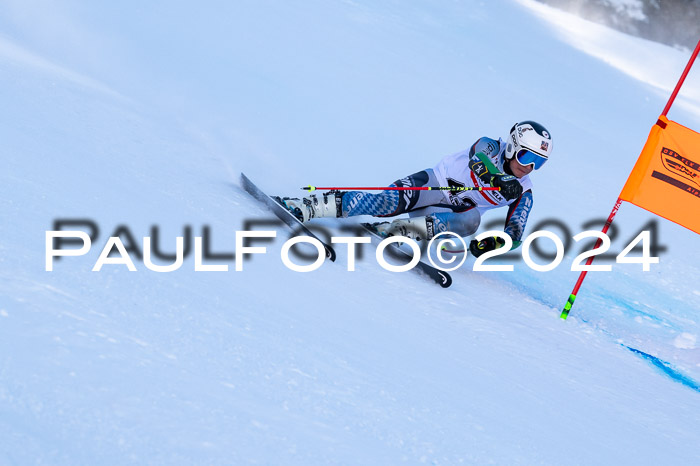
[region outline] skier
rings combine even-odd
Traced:
[[[429,240],[440,232],[449,231],[462,236],[472,235],[478,229],[483,211],[509,205],[504,231],[513,239],[513,249],[519,246],[532,205],[532,183],[528,175],[546,162],[553,149],[551,135],[543,126],[533,121],[522,121],[511,128],[508,142],[481,137],[467,150],[445,157],[435,166],[395,181],[391,187],[439,186],[460,187],[499,187],[500,191],[456,190],[401,191],[393,190],[375,194],[359,191],[331,191],[320,196],[312,195],[302,198],[281,198],[281,202],[302,222],[321,217],[347,217],[359,215],[370,215],[378,217],[391,217],[408,212],[409,218],[373,224],[381,236],[403,236],[416,240]],[[502,247],[505,243],[500,237],[489,237],[481,241],[471,240],[469,247],[470,252],[477,257],[488,251]]]

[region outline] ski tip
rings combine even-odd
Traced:
[[[239,177],[239,181],[240,185],[241,186],[245,188],[253,184],[247,176],[242,172],[241,172]]]
[[[330,261],[335,262],[336,258],[336,254],[334,249],[332,247],[325,245],[324,245],[326,256]]]
[[[443,288],[447,288],[450,287],[452,283],[452,279],[450,275],[446,272],[442,271],[438,271],[438,275],[440,276],[442,281],[438,284]]]

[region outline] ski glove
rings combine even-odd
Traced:
[[[514,175],[496,174],[496,175],[492,175],[490,183],[492,187],[499,187],[501,195],[502,195],[508,200],[517,199],[522,195],[523,191],[522,186]]]
[[[470,241],[469,249],[471,253],[474,257],[478,257],[487,252],[493,250],[497,249],[505,245],[505,241],[501,237],[491,236],[493,237],[488,237],[480,241],[474,240]]]

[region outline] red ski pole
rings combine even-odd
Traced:
[[[311,191],[320,190],[341,190],[345,191],[358,190],[395,190],[399,191],[434,190],[463,191],[500,191],[500,187],[428,187],[424,186],[420,187],[318,187],[310,185],[300,188],[303,190]]]

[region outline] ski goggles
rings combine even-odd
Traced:
[[[532,164],[535,170],[539,169],[548,159],[546,156],[536,153],[527,149],[521,149],[516,153],[515,158],[519,164],[525,167]]]

